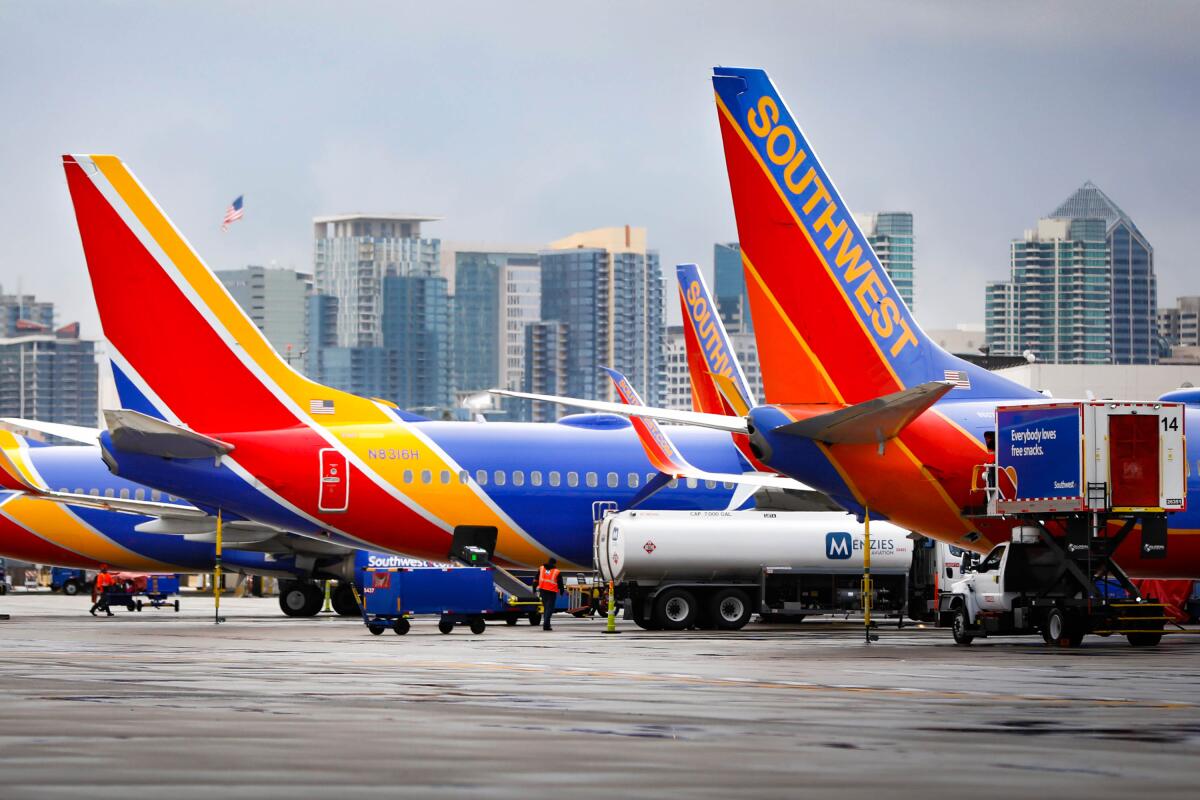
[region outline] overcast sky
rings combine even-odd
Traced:
[[[124,159],[215,269],[258,263],[311,269],[311,217],[347,211],[412,211],[445,216],[425,231],[448,241],[544,242],[578,230],[626,223],[645,226],[665,266],[685,260],[711,267],[712,242],[737,238],[708,78],[714,64],[767,68],[853,211],[908,210],[916,215],[917,317],[929,328],[983,320],[983,282],[1008,276],[1008,243],[1090,178],[1127,211],[1154,245],[1162,305],[1185,293],[1200,294],[1197,229],[1200,176],[1200,5],[1166,3],[644,3],[239,3],[0,2],[0,284],[57,302],[60,322],[81,318],[87,335],[99,334],[59,158],[63,152],[112,152]],[[218,228],[225,208],[238,193],[246,196],[246,218],[223,235]]]

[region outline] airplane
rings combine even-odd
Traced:
[[[553,555],[565,569],[590,568],[594,504],[682,510],[726,510],[750,504],[748,464],[723,433],[682,430],[675,440],[689,461],[709,477],[649,488],[656,475],[629,421],[612,415],[575,415],[554,423],[436,422],[405,412],[384,401],[360,397],[319,384],[298,373],[279,356],[128,169],[113,155],[66,155],[63,163],[122,409],[105,411],[106,429],[97,436],[104,461],[115,475],[183,497],[207,514],[348,546],[438,560],[467,546],[480,547],[499,565],[534,567]],[[78,441],[97,441],[91,430]]]
[[[0,557],[41,564],[82,569],[182,573],[208,573],[215,567],[215,522],[210,516],[180,499],[112,475],[103,465],[98,446],[56,446],[33,441],[0,429]],[[340,616],[360,613],[349,584],[369,554],[343,546],[272,530],[239,529],[235,524],[225,530],[221,564],[225,571],[280,579],[280,609],[289,616],[312,616],[318,613],[325,599],[318,580],[339,579],[338,588],[331,593],[331,605]],[[154,532],[173,521],[191,532],[172,535]]]
[[[718,413],[622,408],[621,404],[537,396],[594,411],[644,416],[746,435],[755,462],[821,491],[858,516],[865,512],[959,547],[984,553],[1008,537],[1012,522],[970,515],[980,498],[972,485],[977,466],[992,460],[984,434],[993,430],[997,405],[1045,400],[1044,395],[943,351],[916,323],[770,79],[758,69],[716,68],[712,77],[767,402],[723,417]],[[1115,553],[1115,560],[1130,577],[1200,578],[1200,472],[1188,476],[1188,508],[1169,516],[1168,559],[1144,559],[1135,537],[1127,537]],[[1200,390],[1181,390],[1159,399],[1185,404],[1185,422],[1200,423]],[[1188,444],[1188,462],[1200,464],[1200,443]]]

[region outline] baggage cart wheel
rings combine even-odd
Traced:
[[[398,635],[404,635],[408,633],[411,628],[411,623],[407,618],[401,617],[393,624],[393,631]]]
[[[959,608],[954,614],[952,622],[952,635],[956,644],[963,645],[970,645],[975,637],[968,630],[967,616],[964,609]]]
[[[175,600],[174,603],[174,608],[175,612],[179,612],[180,608],[180,605],[179,600]]]
[[[505,618],[505,624],[509,626],[515,626],[519,623],[519,618],[515,616],[509,616]]]
[[[486,621],[482,618],[477,617],[471,620],[469,627],[472,633],[477,635],[484,633],[486,626]]]
[[[139,610],[135,604],[133,600],[129,600],[126,605],[127,609],[132,612],[136,610]]]
[[[384,632],[385,628],[383,624],[373,622],[368,624],[368,629],[372,635],[380,635]]]
[[[141,600],[140,599],[136,601],[136,611],[141,612],[143,608],[143,604]]]
[[[453,632],[456,623],[448,617],[443,616],[439,621],[438,626],[439,631],[443,634],[449,634]]]

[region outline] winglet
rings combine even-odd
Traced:
[[[40,493],[46,490],[46,485],[37,472],[28,456],[28,443],[25,438],[10,431],[0,429],[0,488],[15,491]]]

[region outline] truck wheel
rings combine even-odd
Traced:
[[[347,583],[340,583],[331,593],[331,605],[336,614],[343,616],[361,616],[361,609],[356,599],[351,585]]]
[[[470,623],[469,628],[472,633],[478,635],[484,633],[486,626],[486,621],[481,618],[473,618]]]
[[[1080,646],[1084,635],[1084,629],[1081,622],[1070,617],[1061,609],[1053,608],[1047,615],[1043,631],[1043,637],[1051,643],[1056,643],[1061,646],[1073,648]]]
[[[65,582],[62,586],[62,590],[63,594],[70,596],[78,595],[80,588],[79,583],[73,579]]]
[[[746,593],[738,589],[726,589],[716,593],[710,603],[710,613],[717,629],[724,630],[738,630],[745,626],[752,615],[752,611],[749,598]]]
[[[660,594],[655,604],[654,615],[654,622],[661,628],[667,630],[684,630],[692,626],[696,620],[697,610],[696,599],[692,593],[682,589],[669,589]]]
[[[541,621],[541,613],[534,611],[529,614],[528,618],[530,625],[535,626],[539,625]]]
[[[519,618],[514,616],[509,616],[505,618],[505,624],[509,626],[515,626],[519,623]]]
[[[408,633],[411,627],[410,621],[404,617],[400,617],[393,625],[393,631],[398,635],[404,635]]]
[[[1161,641],[1163,634],[1159,633],[1131,633],[1126,636],[1131,646],[1136,647],[1150,647],[1157,646]]]
[[[455,625],[454,621],[447,617],[443,617],[439,620],[438,627],[439,631],[443,634],[449,634],[453,632]]]
[[[952,622],[952,633],[955,643],[961,645],[970,645],[974,639],[974,635],[968,632],[968,625],[966,611],[960,608],[954,614]]]

